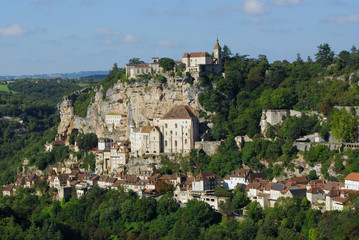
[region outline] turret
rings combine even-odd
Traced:
[[[217,64],[221,64],[221,46],[219,45],[218,38],[216,39],[216,43],[213,49],[214,57],[215,60]]]

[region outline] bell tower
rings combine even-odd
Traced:
[[[213,49],[214,56],[216,63],[217,64],[221,64],[221,46],[219,45],[218,38],[216,39],[216,43]]]

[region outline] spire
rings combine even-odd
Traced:
[[[221,46],[220,48],[218,37],[216,40],[216,45],[215,43],[214,49],[221,49]]]

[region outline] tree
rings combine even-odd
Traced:
[[[311,170],[308,175],[307,178],[308,181],[319,179],[318,178],[315,170]]]
[[[159,66],[163,68],[165,71],[169,71],[173,70],[175,63],[173,59],[167,58],[161,58],[159,61]]]
[[[235,208],[240,209],[244,207],[249,203],[250,203],[250,199],[248,198],[247,194],[243,188],[239,187],[238,186],[235,190],[233,200],[232,198],[233,205],[234,203]]]
[[[263,210],[259,203],[257,201],[253,201],[248,205],[246,207],[247,212],[247,216],[256,222],[261,219],[263,218]]]
[[[98,144],[98,140],[97,135],[93,133],[88,133],[90,134],[84,134],[83,137],[82,135],[78,141],[78,147],[82,150],[89,150],[96,147]]]
[[[169,193],[173,191],[173,185],[167,183],[163,180],[156,182],[156,188],[158,192],[158,193],[162,194]]]
[[[228,200],[224,201],[220,201],[219,206],[219,208],[221,213],[224,214],[228,217],[232,216],[234,211],[235,211],[235,208],[232,202]]]
[[[181,72],[183,72],[186,68],[186,64],[185,63],[181,63],[179,66],[178,70]]]
[[[320,44],[318,47],[318,52],[315,54],[316,58],[316,62],[317,62],[323,66],[325,66],[325,67],[333,63],[334,59],[334,53],[331,49],[328,43],[323,43],[325,44]]]
[[[176,212],[179,208],[179,204],[174,200],[172,200],[172,198],[170,194],[165,194],[167,195],[163,195],[159,200],[157,206],[157,213],[161,215],[169,215],[172,213]]]
[[[334,137],[340,140],[342,140],[352,142],[356,140],[358,136],[358,127],[357,123],[358,117],[349,112],[343,108],[339,111],[336,111],[333,115],[333,119],[331,123],[332,126],[331,131]]]
[[[141,60],[139,59],[141,58],[133,58],[129,59],[128,65],[129,64],[144,64],[145,62]]]

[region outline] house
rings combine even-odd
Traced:
[[[116,127],[120,125],[126,120],[127,114],[119,112],[110,112],[105,115],[105,122],[106,124],[111,126]]]
[[[171,175],[164,175],[159,178],[159,180],[165,181],[165,182],[174,186],[180,185],[181,183],[185,181],[185,176],[184,176],[180,174],[173,174]]]
[[[325,194],[322,188],[317,187],[313,187],[308,190],[307,189],[306,195],[307,199],[313,204],[323,201],[325,201]]]
[[[130,64],[126,64],[125,68],[126,72],[126,74],[130,77],[128,78],[133,78],[135,79],[142,75],[147,74],[151,74],[151,75],[159,73],[161,73],[163,69],[159,64],[159,58],[157,57],[152,57],[152,62],[150,63]],[[177,64],[176,64],[173,70],[176,71],[177,67]]]
[[[12,196],[15,191],[16,191],[15,184],[8,184],[4,186],[2,192],[3,192],[3,196]]]
[[[97,184],[99,177],[99,176],[93,173],[88,173],[84,175],[83,180],[86,184],[87,182],[89,186],[93,186],[97,185]]]
[[[134,123],[133,121],[130,125],[130,131],[131,151],[132,153],[137,156],[144,154],[159,154],[161,151],[161,143],[162,145],[161,137],[161,133],[159,127],[155,126],[147,126],[136,128]]]
[[[88,189],[88,185],[85,183],[79,183],[75,185],[76,194],[77,198],[79,198],[83,196],[83,195],[87,193]]]
[[[221,178],[217,175],[212,172],[205,172],[198,174],[194,179],[192,183],[192,191],[197,191],[197,192],[201,191],[205,191],[212,190],[216,188],[220,188],[221,186]]]
[[[347,189],[359,191],[359,173],[351,173],[345,177],[345,188]]]
[[[104,166],[107,167],[103,169],[107,169],[111,171],[116,171],[122,166],[126,165],[128,161],[129,157],[129,152],[127,147],[125,143],[121,142],[117,142],[112,145],[110,152],[110,159],[108,160],[104,160]]]
[[[199,198],[199,200],[205,202],[210,205],[213,209],[218,211],[219,210],[219,206],[221,202],[225,202],[229,200],[229,197],[217,196],[215,196],[213,191],[209,192],[206,192],[201,194]]]
[[[69,176],[68,174],[61,174],[54,176],[53,185],[55,188],[60,189],[61,185],[62,186],[68,185]]]
[[[72,187],[70,186],[62,186],[58,188],[58,193],[57,197],[59,201],[60,201],[66,197],[71,195],[72,189]]]
[[[30,188],[31,187],[40,181],[39,177],[34,173],[30,175],[26,181],[26,187]]]
[[[231,174],[225,177],[223,181],[224,187],[226,189],[235,189],[238,184],[248,184],[248,179],[249,175],[252,171],[249,169],[243,169],[239,168],[239,169],[234,170]]]

